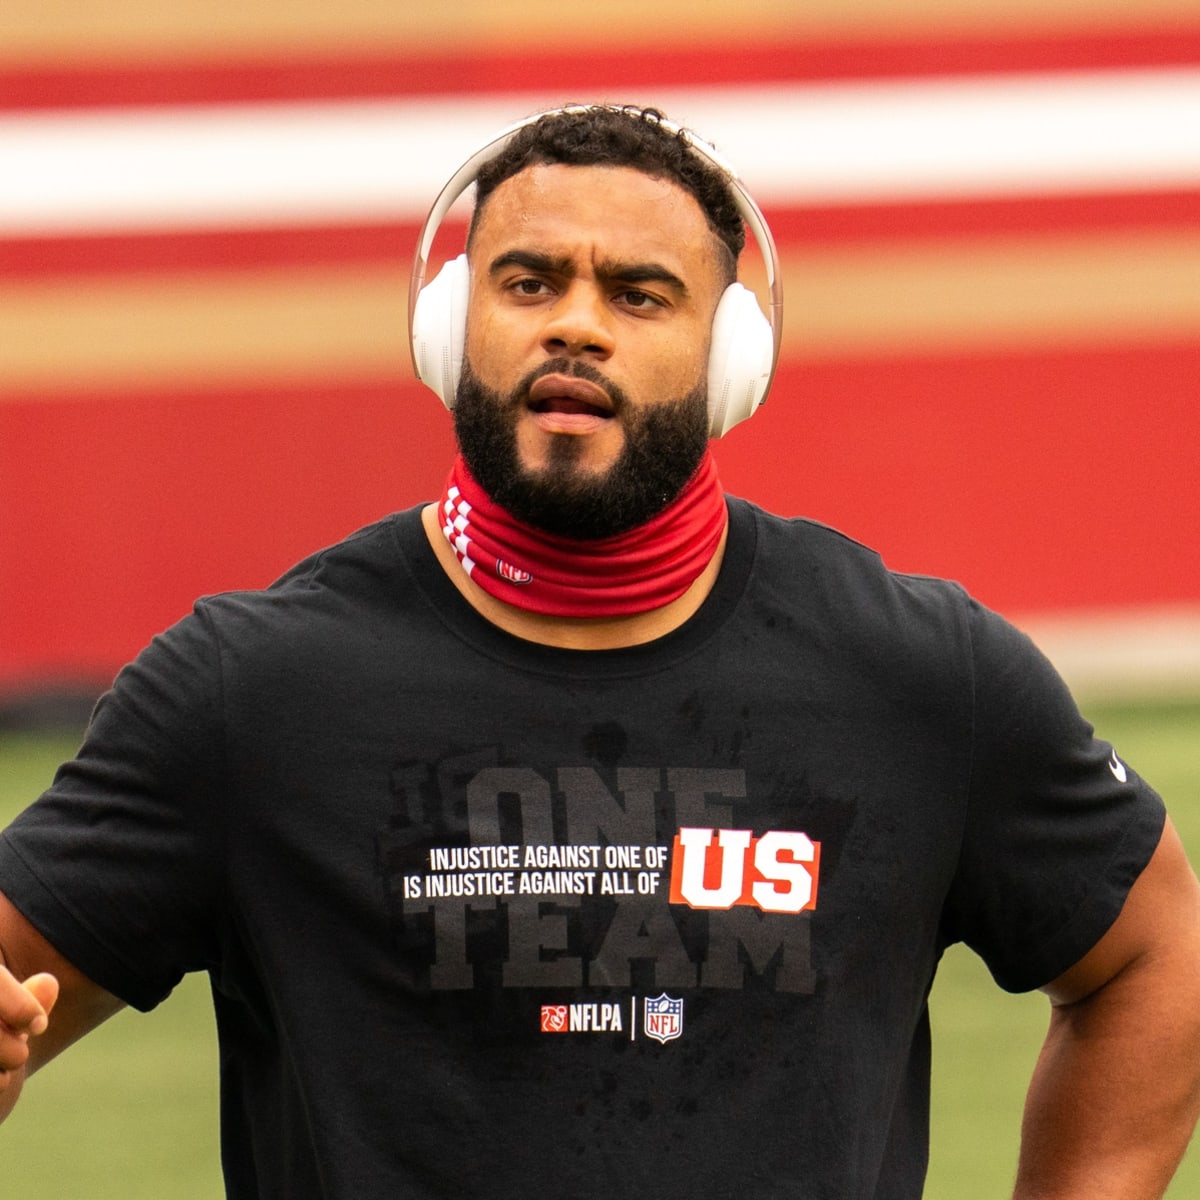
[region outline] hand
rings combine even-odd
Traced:
[[[58,997],[59,983],[55,976],[43,973],[31,976],[21,983],[5,968],[0,966],[0,1092],[8,1089],[14,1079],[24,1074],[23,1069],[29,1057],[29,1038],[42,1035],[48,1027],[50,1013]]]

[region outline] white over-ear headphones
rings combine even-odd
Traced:
[[[711,437],[719,437],[753,413],[764,400],[778,361],[782,332],[782,285],[775,243],[763,215],[730,166],[715,149],[688,130],[664,119],[661,127],[685,137],[694,151],[724,175],[734,202],[753,235],[764,261],[770,298],[770,319],[763,313],[753,293],[738,282],[728,286],[714,314],[708,369],[708,402]],[[598,106],[573,106],[535,115],[502,130],[468,158],[443,187],[422,226],[410,281],[409,318],[413,363],[418,378],[432,389],[449,409],[454,407],[464,356],[469,276],[466,254],[449,261],[429,284],[425,284],[429,255],[435,235],[450,208],[475,180],[480,169],[503,151],[514,134],[547,115],[587,111]]]

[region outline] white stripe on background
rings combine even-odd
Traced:
[[[838,203],[1189,187],[1200,185],[1200,67],[867,83],[673,89],[619,98],[656,104],[716,144],[737,166],[750,189],[764,205]],[[420,219],[441,185],[474,148],[502,126],[563,98],[512,92],[484,97],[17,113],[0,116],[0,236],[228,227],[335,221]]]

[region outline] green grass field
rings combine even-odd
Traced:
[[[17,1112],[0,1132],[0,1156],[6,1195],[35,1195],[53,1200],[212,1200],[222,1194],[218,1164],[215,1040],[204,980],[191,979],[151,1016],[123,1013],[30,1082]],[[932,1158],[926,1200],[1003,1200],[1011,1193],[1022,1095],[1046,1022],[1046,1004],[1039,995],[1012,997],[999,992],[974,957],[957,947],[946,958],[932,997],[935,1047]],[[1195,863],[1200,858],[1200,703],[1088,708],[1096,727],[1165,795]],[[0,731],[0,822],[5,821],[47,783],[57,762],[74,750],[71,738],[8,734]],[[1173,1200],[1187,1200],[1200,1194],[1200,1151],[1187,1158],[1168,1195]]]

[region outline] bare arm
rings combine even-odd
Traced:
[[[1116,923],[1086,957],[1045,989],[1053,1004],[1050,1026],[1027,1098],[1015,1200],[1155,1200],[1162,1196],[1185,1150],[1200,1111],[1200,888],[1175,831],[1169,822],[1155,854],[1130,893]]]
[[[50,945],[0,892],[0,1120],[7,1116],[15,1104],[26,1076],[121,1008],[123,1003],[82,974]]]

